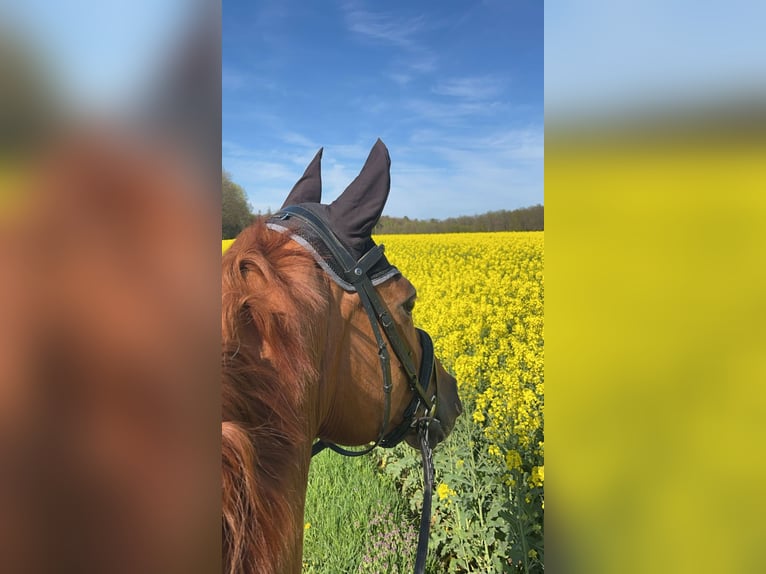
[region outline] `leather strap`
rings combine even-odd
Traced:
[[[431,450],[428,438],[428,421],[424,420],[419,424],[418,435],[421,452],[423,470],[424,488],[424,495],[421,516],[417,549],[415,567],[415,574],[423,574],[425,570],[425,564],[430,534],[430,522],[434,476],[434,469]]]

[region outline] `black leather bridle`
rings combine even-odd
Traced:
[[[399,333],[389,310],[377,293],[369,273],[384,255],[384,245],[376,245],[357,260],[351,254],[322,219],[312,211],[297,204],[284,208],[271,217],[268,222],[278,225],[291,219],[297,219],[302,227],[307,227],[320,240],[334,260],[335,268],[341,270],[341,278],[356,289],[368,317],[377,343],[383,377],[384,403],[383,423],[376,441],[362,450],[352,451],[331,442],[320,439],[312,445],[312,457],[327,448],[346,456],[359,456],[369,453],[377,446],[391,448],[399,444],[411,430],[417,429],[419,446],[421,451],[424,475],[424,496],[415,569],[416,574],[424,572],[430,526],[431,501],[434,471],[428,433],[430,424],[437,422],[436,415],[438,404],[437,387],[435,379],[435,360],[432,340],[425,331],[416,328],[423,353],[420,367],[416,368],[412,349]],[[383,332],[406,374],[413,396],[404,411],[402,422],[388,432],[391,403],[392,383],[390,357],[387,345]],[[427,393],[433,381],[433,394]]]

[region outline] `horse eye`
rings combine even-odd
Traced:
[[[402,306],[404,310],[407,314],[412,314],[415,304],[415,300],[413,299],[409,299],[411,300],[406,301]]]

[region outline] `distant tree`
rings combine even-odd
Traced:
[[[240,186],[232,181],[228,173],[223,172],[222,179],[222,239],[234,239],[241,231],[252,223],[254,217],[245,195],[244,189]]]

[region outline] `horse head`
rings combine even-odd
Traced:
[[[415,287],[382,253],[372,238],[372,231],[381,216],[390,191],[390,158],[385,145],[378,139],[359,175],[336,200],[328,205],[321,204],[321,149],[317,154],[269,224],[272,229],[289,233],[310,251],[327,278],[333,304],[329,310],[329,332],[320,377],[321,387],[318,436],[325,442],[358,445],[379,441],[385,447],[403,440],[417,449],[416,426],[410,423],[420,415],[432,415],[429,439],[433,447],[448,435],[462,410],[455,380],[434,356],[428,335],[415,327],[412,315],[417,295]],[[388,360],[380,361],[381,347]],[[386,386],[390,386],[390,398],[386,397]]]

